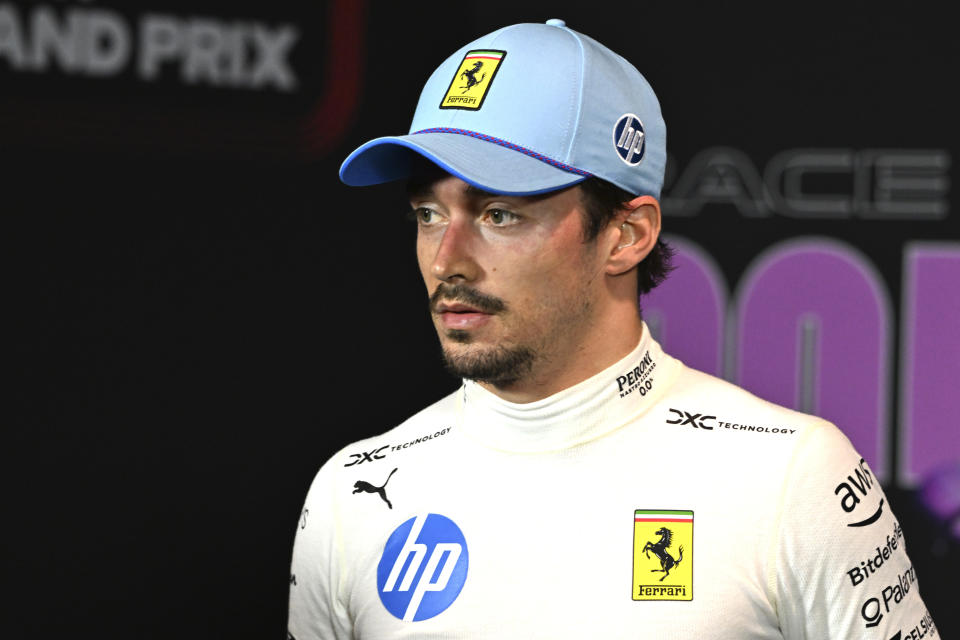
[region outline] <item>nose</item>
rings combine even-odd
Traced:
[[[437,279],[446,282],[469,282],[474,281],[480,276],[480,268],[474,257],[475,239],[470,219],[466,216],[462,217],[454,216],[449,222],[438,239],[430,269],[431,275]]]

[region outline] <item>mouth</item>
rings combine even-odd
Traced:
[[[436,305],[436,312],[440,319],[442,325],[447,329],[469,330],[478,328],[486,324],[493,315],[470,305],[450,302],[452,303],[440,303]]]
[[[482,293],[462,284],[450,285],[446,283],[441,283],[430,297],[430,309],[444,329],[451,330],[467,331],[479,328],[486,324],[496,315],[506,310],[506,305],[502,300],[494,296]]]
[[[453,313],[457,314],[466,313],[486,313],[478,308],[470,305],[461,303],[450,302],[448,303],[439,303],[436,308],[437,313]]]

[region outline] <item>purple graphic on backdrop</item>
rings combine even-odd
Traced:
[[[719,376],[723,373],[723,341],[727,303],[727,288],[721,272],[712,257],[700,247],[682,238],[667,235],[664,239],[677,250],[674,259],[675,269],[666,281],[642,299],[643,315],[653,334],[668,353],[678,358],[691,367]]]
[[[850,246],[828,238],[809,238],[779,243],[760,256],[747,271],[736,297],[738,329],[735,381],[755,394],[776,403],[819,415],[836,424],[851,440],[881,480],[886,479],[886,438],[889,405],[890,307],[885,288],[870,262]]]
[[[957,387],[960,377],[960,243],[933,243],[918,242],[908,245],[904,254],[902,353],[903,381],[901,385],[901,482],[911,485],[924,479],[933,469],[960,461],[960,426],[956,423]]]
[[[727,322],[727,283],[713,258],[694,242],[681,236],[666,237],[676,249],[676,269],[667,281],[642,300],[644,317],[655,337],[672,353],[692,367],[730,379],[771,401],[828,418],[845,431],[882,481],[888,480],[886,455],[890,447],[889,410],[894,391],[892,372],[897,374],[900,423],[897,457],[897,484],[910,487],[924,481],[934,469],[960,463],[960,428],[943,417],[953,415],[952,401],[960,369],[960,242],[916,242],[906,244],[903,273],[900,360],[894,364],[891,348],[891,311],[887,290],[870,261],[848,245],[826,238],[804,238],[773,246],[752,264],[741,283],[736,300],[737,314]]]
[[[956,539],[960,542],[960,460],[956,460],[929,470],[925,475],[919,488],[920,503],[925,507],[928,513],[936,518]]]

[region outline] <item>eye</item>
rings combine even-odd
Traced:
[[[519,216],[516,214],[510,211],[502,209],[491,209],[486,212],[487,219],[495,226],[508,226],[519,222]]]
[[[434,210],[428,207],[416,207],[409,212],[408,217],[421,225],[430,225],[438,222],[439,214]]]

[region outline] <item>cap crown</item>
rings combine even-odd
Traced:
[[[517,24],[500,29],[469,43],[450,56],[432,74],[421,93],[409,133],[446,128],[482,134],[610,181],[633,194],[660,195],[666,158],[665,142],[666,130],[656,96],[644,77],[625,59],[594,40],[571,29],[551,24]],[[477,76],[492,66],[491,75],[483,77],[482,103],[459,108],[444,98],[457,94],[470,80],[461,74],[468,52],[493,52],[486,61],[480,56]],[[634,131],[642,128],[641,138]],[[492,59],[502,51],[499,61]]]

